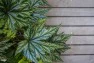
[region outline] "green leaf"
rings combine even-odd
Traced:
[[[19,43],[16,53],[18,53],[22,52],[24,55],[26,57],[30,60],[36,63],[38,63],[38,60],[36,59],[40,58],[44,61],[48,59],[47,58],[45,54],[48,53],[50,53],[50,50],[54,50],[56,46],[57,47],[60,47],[58,46],[57,45],[45,42],[45,40],[46,40],[50,37],[55,33],[56,27],[52,28],[47,28],[43,27],[42,23],[40,26],[40,24],[36,26],[35,25],[34,29],[30,28],[25,32],[25,36],[26,40]]]
[[[18,30],[16,29],[21,28],[25,26],[26,26],[31,23],[38,20],[40,17],[44,17],[44,14],[43,13],[45,12],[41,13],[43,12],[38,13],[40,12],[34,9],[38,9],[38,7],[45,4],[46,3],[48,3],[43,1],[44,0],[0,0],[0,20],[3,19],[1,20],[5,20],[3,21],[7,23],[3,25],[7,25],[9,29],[11,29],[13,31]],[[45,10],[46,13],[48,11],[46,10]],[[31,16],[32,13],[33,16]],[[38,16],[35,15],[36,13],[37,15]],[[1,24],[0,27],[2,26]]]
[[[5,60],[6,62],[7,58],[4,54],[7,53],[5,51],[14,44],[12,43],[8,43],[9,39],[5,39],[1,41],[0,42],[0,61],[4,61]]]
[[[30,61],[29,61],[24,57],[17,63],[30,63]]]
[[[16,55],[21,52],[22,52],[25,47],[26,47],[27,43],[27,41],[25,40],[23,41],[22,41],[17,45],[19,45],[16,52]]]
[[[15,38],[16,34],[17,33],[13,32],[10,30],[3,29],[2,31],[4,31],[2,33],[6,34],[6,37],[12,39],[10,38]]]
[[[43,61],[41,60],[39,60],[38,63],[43,63]]]
[[[66,43],[66,42],[70,37],[70,35],[67,35],[63,33],[57,34],[58,30],[57,28],[57,30],[54,35],[53,33],[53,36],[52,36],[47,40],[48,42],[56,44],[60,46],[61,47],[54,49],[56,50],[51,51],[51,53],[52,54],[48,55],[52,60],[53,61],[59,61],[57,60],[62,61],[63,61],[60,56],[61,56],[61,52],[62,53],[69,49],[70,48]]]
[[[59,27],[45,27],[46,12],[48,12],[49,8],[42,8],[42,6],[49,6],[49,5],[46,0],[0,0],[0,63],[32,63],[30,62],[39,63],[52,63],[54,61],[58,61],[58,60],[62,61],[61,57],[60,59],[60,54],[70,48],[67,46],[65,42],[69,39],[69,35],[65,35],[64,33],[57,34],[59,29]],[[16,54],[15,52],[16,50]]]

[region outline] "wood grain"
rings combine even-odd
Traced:
[[[94,36],[71,36],[70,39],[65,43],[70,44],[78,44],[81,45],[79,44],[84,45],[90,45],[94,44]],[[75,51],[75,50],[74,49],[74,51]]]
[[[94,25],[94,17],[49,17],[47,20],[46,25],[61,25],[59,24],[64,25]]]
[[[52,7],[94,7],[94,0],[47,0]]]
[[[60,28],[58,32],[59,33],[64,32],[66,34],[71,34],[74,36],[71,36],[69,40],[66,42],[69,46],[70,44],[71,49],[70,49],[61,55],[65,55],[60,57],[65,61],[63,62],[54,62],[57,63],[94,63],[94,0],[47,0],[52,7],[52,9],[48,12],[47,16],[49,17],[47,20],[46,25],[48,25],[55,26],[60,24],[63,26],[60,26]]]
[[[62,54],[94,54],[94,46],[93,45],[91,46],[83,46],[85,45],[79,46],[80,45],[76,46],[69,46],[72,48],[68,50],[64,53]]]
[[[94,8],[53,8],[48,12],[47,16],[94,16]]]
[[[60,57],[65,61],[63,62],[54,62],[57,63],[94,63],[94,56],[92,55],[83,56],[79,55],[81,56],[64,56]]]
[[[64,32],[66,34],[79,35],[94,35],[94,28],[92,27],[60,27],[59,31],[57,32],[59,33]]]

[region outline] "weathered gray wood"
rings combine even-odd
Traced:
[[[47,20],[46,24],[49,25],[61,25],[59,24],[64,25],[94,25],[94,17],[49,17]]]
[[[94,63],[94,56],[93,55],[91,56],[92,55],[89,55],[85,56],[62,56],[62,60],[63,58],[64,62],[54,62],[57,63]]]
[[[78,35],[94,35],[94,28],[92,27],[60,27],[59,31],[58,32],[58,33],[65,32],[65,34],[69,34]]]
[[[47,15],[50,16],[94,16],[94,8],[52,8],[48,13]]]
[[[53,7],[94,7],[94,0],[48,0],[49,4]]]
[[[65,32],[65,34],[67,34],[80,35],[78,36],[71,36],[71,38],[65,43],[70,44],[73,44],[71,45],[71,49],[67,51],[64,53],[62,53],[68,55],[68,56],[61,56],[61,57],[64,61],[64,63],[94,63],[94,55],[91,54],[94,54],[94,46],[91,44],[94,44],[94,36],[85,36],[86,35],[94,35],[94,27],[90,25],[93,25],[94,25],[94,18],[93,18],[94,16],[94,0],[48,0],[48,1],[52,7],[54,7],[56,8],[52,8],[47,15],[48,16],[52,16],[52,18],[48,18],[47,22],[45,23],[48,25],[60,25],[58,24],[67,25],[75,25],[72,27],[60,27],[59,32],[59,33],[61,32]],[[74,55],[75,54],[83,54],[83,55]],[[58,63],[63,63],[61,62],[55,62]],[[77,25],[78,25],[81,27],[77,27]],[[71,16],[72,17],[67,17],[67,16]],[[81,25],[83,25],[83,27],[80,26]],[[80,36],[81,35],[85,35],[84,36]],[[84,55],[85,54],[87,54],[89,55]],[[63,17],[64,15],[66,17]],[[91,17],[89,16],[93,16],[93,17]],[[91,8],[88,7],[93,7]],[[88,27],[89,24],[90,26]],[[77,45],[72,45],[75,44]],[[71,53],[71,56],[69,56],[70,55]],[[61,15],[62,17],[60,17]],[[85,26],[86,24],[86,28]],[[75,8],[72,8],[73,7]],[[57,17],[54,17],[55,16]],[[86,16],[88,17],[85,17]],[[79,45],[80,44],[82,45]],[[88,45],[85,45],[86,44]]]
[[[72,48],[68,50],[63,54],[94,54],[94,46],[86,46],[82,45],[84,46],[69,46]]]
[[[71,36],[70,39],[65,43],[70,44],[94,44],[94,36]],[[75,51],[75,50],[74,49],[74,51]]]

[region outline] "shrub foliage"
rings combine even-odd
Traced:
[[[67,46],[65,42],[68,40],[69,36],[70,35],[66,35],[63,33],[57,34],[59,27],[49,27],[45,26],[46,17],[45,15],[48,11],[50,9],[44,9],[39,7],[42,6],[49,6],[46,0],[0,0],[0,63],[52,63],[54,61],[58,61],[58,60],[62,61],[62,58],[61,60],[60,55],[61,53],[66,51],[69,47]]]

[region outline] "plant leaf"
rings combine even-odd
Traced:
[[[18,53],[22,52],[26,58],[27,57],[30,61],[31,60],[36,63],[38,63],[38,60],[36,59],[40,58],[44,61],[45,60],[47,60],[47,58],[45,54],[48,53],[50,53],[50,50],[54,50],[56,46],[57,47],[60,47],[58,46],[57,45],[46,42],[44,41],[46,40],[50,37],[55,33],[56,27],[48,28],[43,27],[42,23],[41,25],[39,25],[35,26],[33,30],[31,29],[33,28],[27,28],[29,29],[25,32],[25,36],[26,40],[19,43],[17,50],[17,54]]]

